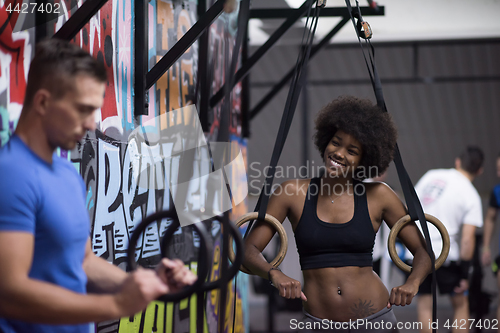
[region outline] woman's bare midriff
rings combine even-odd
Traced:
[[[389,298],[389,294],[386,288],[378,276],[373,272],[372,267],[333,267],[305,270],[303,271],[304,281],[304,293],[309,301],[303,303],[305,311],[318,318],[336,321],[346,321],[364,318],[381,310],[388,305]]]

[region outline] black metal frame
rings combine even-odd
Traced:
[[[279,39],[287,31],[307,12],[307,1],[305,1],[303,5],[297,9],[294,9],[291,15],[287,19],[269,38],[258,50],[254,52],[248,60],[244,62],[242,66],[235,75],[235,85],[244,78],[258,61]],[[224,94],[225,84],[210,99],[210,106],[212,108],[222,100]],[[252,11],[251,9],[250,15],[252,15]]]
[[[198,114],[203,131],[208,131],[208,94],[204,92],[209,90],[208,77],[208,56],[209,38],[208,29],[204,29],[199,39],[198,60],[198,79],[196,83],[197,90],[196,97],[198,99]],[[204,332],[205,324],[205,320],[204,320],[206,311],[205,306],[207,293],[201,290],[196,293],[196,319],[196,332]],[[207,9],[207,0],[198,0],[197,12],[199,17],[205,16]]]
[[[208,111],[209,103],[209,95],[208,93],[210,86],[208,79],[210,72],[208,62],[209,36],[208,29],[205,29],[199,39],[198,58],[198,79],[196,83],[197,91],[196,97],[197,99],[198,111],[201,125],[204,132],[209,132],[209,127]],[[198,17],[202,17],[206,13],[207,7],[206,0],[198,0]]]
[[[160,60],[146,75],[146,89],[148,89],[154,85],[158,80],[183,54],[211,24],[220,14],[222,12],[225,0],[219,0],[214,4],[213,4],[207,12],[201,17],[198,20],[184,35]]]
[[[285,85],[292,77],[294,72],[294,68],[292,68],[278,83],[274,85],[270,92],[265,96],[261,100],[250,112],[250,119],[254,118],[265,106]],[[347,17],[343,17],[341,21],[322,39],[319,43],[312,48],[310,55],[311,60],[317,52],[326,45],[327,45],[330,39],[351,19],[348,15]]]
[[[251,10],[250,14],[252,18],[280,18],[287,17],[287,19],[259,49],[255,51],[251,57],[245,62],[235,75],[235,80],[234,84],[236,84],[248,75],[249,71],[260,59],[279,39],[285,32],[293,26],[293,24],[305,14],[306,7],[304,3],[300,8],[280,10],[280,9]],[[310,56],[313,57],[321,48],[325,46],[328,42],[349,20],[349,14],[346,8],[338,7],[332,8],[323,8],[319,16],[337,16],[344,13],[342,21],[327,34],[320,43],[313,48]],[[293,68],[283,78],[257,105],[254,109],[250,111],[246,108],[242,108],[242,118],[248,121],[261,111],[264,106],[273,98],[290,79],[293,74]],[[360,7],[362,15],[370,16],[371,15],[380,16],[385,14],[385,7],[381,6],[378,10],[368,7]],[[224,85],[210,100],[210,107],[213,107],[219,103],[223,96]],[[248,137],[250,133],[249,125],[247,123],[243,131],[243,136]],[[243,91],[248,91],[250,87],[245,87],[249,81],[243,83]],[[287,13],[290,16],[285,16],[283,12]],[[248,49],[248,44],[245,48]]]
[[[294,16],[297,9],[289,8],[270,8],[268,9],[254,9],[250,11],[250,18],[270,19],[287,18]],[[319,17],[341,17],[350,16],[347,7],[326,7],[321,9]],[[378,9],[364,6],[360,8],[362,16],[381,16],[385,15],[385,6],[379,6]]]
[[[48,26],[47,24],[43,24],[46,22],[46,12],[42,13],[37,10],[34,14],[35,37],[35,43],[37,43],[41,41],[47,37],[49,35]],[[31,1],[31,3],[36,3],[35,1]]]
[[[199,114],[203,129],[207,132],[209,128],[208,117],[208,109],[220,102],[224,94],[224,86],[210,98],[208,98],[209,89],[208,84],[208,34],[206,30],[222,12],[225,0],[219,0],[205,12],[206,4],[200,1],[198,11],[199,19],[184,35],[156,64],[152,69],[148,71],[148,55],[147,0],[136,0],[135,27],[135,41],[134,112],[135,116],[148,114],[147,92],[157,81],[201,35],[199,53],[199,81],[198,85]],[[285,18],[287,19],[272,35],[242,66],[235,75],[234,86],[246,77],[251,69],[293,24],[304,15],[307,7],[305,1],[303,5],[296,9],[254,9],[250,11],[250,18],[272,19]],[[76,34],[108,0],[87,0],[72,16],[53,37],[71,40]],[[285,76],[257,105],[251,112],[245,106],[242,111],[242,118],[245,124],[244,137],[247,137],[250,131],[248,122],[276,95],[291,77],[293,72],[289,71]],[[347,8],[342,7],[322,8],[320,16],[342,16],[343,20],[311,51],[311,57],[315,55],[340,29],[344,25],[349,14]],[[381,6],[376,9],[368,7],[360,7],[363,16],[378,15],[385,15],[385,7]],[[243,89],[248,95],[247,79],[243,84]],[[245,39],[244,49],[248,50],[248,39]],[[248,100],[244,104],[249,105]]]
[[[148,104],[146,82],[146,74],[148,71],[148,14],[148,0],[134,0],[134,7],[135,12],[134,21],[134,66],[135,70],[134,81],[134,115],[136,116],[148,114]]]
[[[250,84],[249,75],[245,75],[242,81],[241,108],[241,117],[242,137],[246,138],[250,137],[250,123],[249,114],[248,110],[250,109]],[[242,61],[245,65],[248,60],[248,51],[249,47],[248,42],[248,22],[246,32],[246,33],[242,47]]]
[[[72,40],[76,35],[90,20],[102,7],[108,0],[86,0],[78,10],[73,13],[66,23],[55,33],[53,37],[66,40]]]

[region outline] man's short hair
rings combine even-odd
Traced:
[[[93,58],[90,54],[83,50],[78,46],[67,41],[54,38],[50,38],[41,42],[36,45],[35,55],[30,66],[24,103],[26,106],[30,105],[36,92],[40,89],[46,89],[51,92],[56,99],[62,97],[70,90],[74,87],[72,80],[77,74],[83,74],[94,78],[98,81],[103,83],[107,82],[107,77],[105,68],[103,63]]]
[[[475,146],[468,146],[459,156],[461,163],[462,170],[463,169],[471,174],[476,175],[483,166],[484,158],[484,153],[479,147]]]

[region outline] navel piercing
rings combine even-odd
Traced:
[[[339,286],[338,289],[338,295],[341,295],[341,291]]]

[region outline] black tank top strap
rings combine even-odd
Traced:
[[[311,179],[308,187],[304,202],[302,214],[297,226],[294,232],[299,232],[299,229],[306,228],[305,224],[308,224],[309,221],[302,221],[307,217],[316,216],[316,211],[318,196],[319,191],[321,183],[321,178],[317,177]]]
[[[321,190],[321,178],[317,177],[318,178],[312,178],[309,184],[304,206],[303,214],[307,212],[308,216],[310,215],[308,214],[315,214],[316,209],[317,205],[319,191]]]
[[[355,200],[355,213],[359,214],[359,218],[363,220],[367,220],[371,221],[369,214],[368,206],[367,201],[366,188],[365,183],[354,179],[353,182],[353,191]]]

